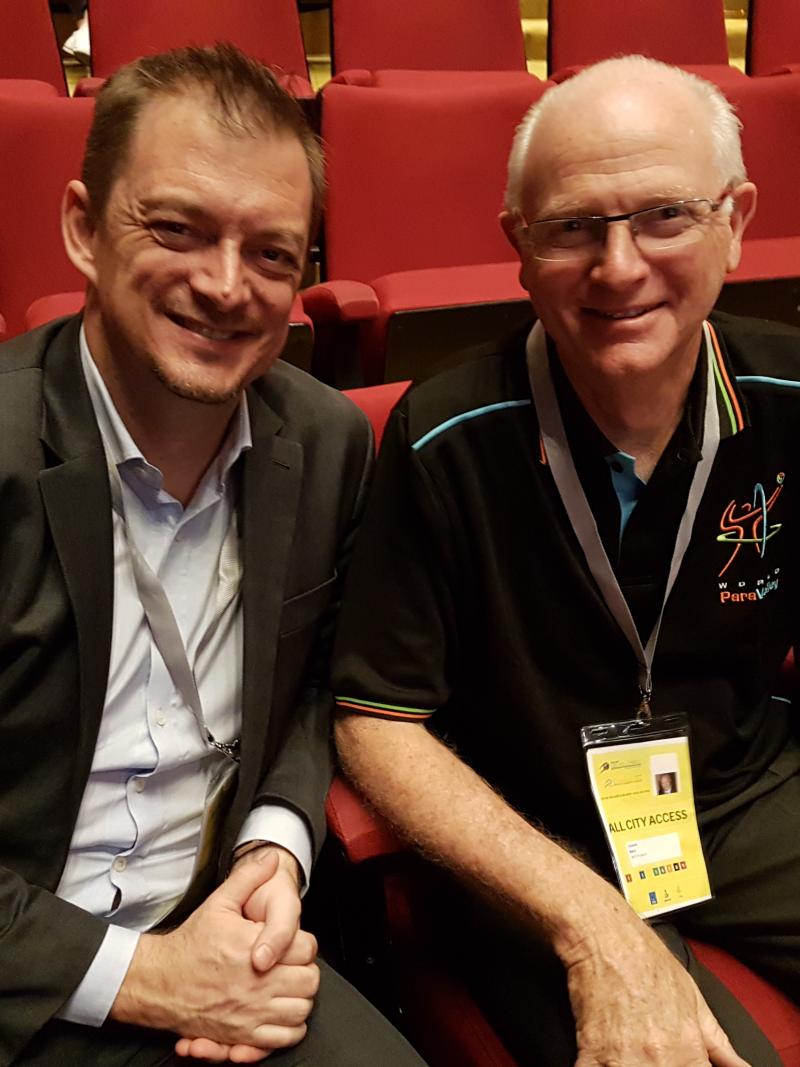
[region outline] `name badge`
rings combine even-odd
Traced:
[[[641,918],[650,918],[708,900],[712,895],[696,817],[689,748],[688,723],[685,716],[674,715],[646,720],[638,719],[583,728],[581,733],[592,791],[624,897]]]

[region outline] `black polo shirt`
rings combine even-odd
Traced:
[[[541,448],[521,337],[500,352],[489,352],[412,390],[394,412],[384,437],[376,478],[351,567],[335,654],[334,688],[341,710],[429,724],[522,812],[605,858],[606,852],[591,799],[579,736],[581,726],[629,716],[639,700],[636,657],[600,594],[572,529]],[[690,717],[696,791],[701,811],[730,802],[764,773],[790,736],[789,705],[773,698],[781,665],[796,633],[797,574],[794,549],[800,524],[800,333],[787,327],[717,315],[714,366],[721,440],[684,559],[667,603],[653,667],[655,713],[684,712]],[[703,385],[698,378],[692,387],[686,413],[638,501],[619,546],[619,508],[595,428],[568,412],[568,433],[583,484],[638,626],[646,633],[657,610],[697,454]]]

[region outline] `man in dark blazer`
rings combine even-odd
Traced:
[[[266,69],[226,46],[142,59],[116,76],[99,98],[82,180],[69,183],[62,221],[68,253],[88,280],[85,313],[15,339],[0,349],[0,937],[0,1064],[162,1064],[189,1058],[283,1064],[421,1064],[409,1045],[316,956],[315,939],[300,929],[300,891],[324,835],[323,803],[330,775],[328,656],[340,584],[365,491],[371,451],[369,429],[349,401],[288,365],[277,363],[321,199],[320,151],[293,102],[282,94]],[[196,648],[186,634],[183,605],[169,590],[177,558],[191,620],[208,628]],[[158,567],[148,536],[159,532],[170,514],[177,533]],[[166,716],[152,694],[160,676],[172,695]],[[129,842],[118,843],[120,812],[136,826]],[[140,736],[111,768],[106,754],[128,739]],[[153,750],[153,765],[143,766],[135,750],[142,738]],[[188,827],[188,840],[169,854],[176,826]],[[205,556],[217,530],[206,574],[192,562]],[[161,789],[155,809],[141,806],[153,787]],[[213,610],[206,619],[202,589],[206,581]],[[168,771],[166,737],[179,754]],[[199,519],[211,533],[199,536],[189,520]],[[126,909],[152,918],[121,921]]]

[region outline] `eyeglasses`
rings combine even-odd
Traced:
[[[628,221],[637,249],[644,254],[669,250],[698,239],[701,235],[703,226],[723,207],[729,214],[733,206],[733,197],[726,191],[719,199],[695,198],[618,215],[578,217],[536,221],[528,223],[523,219],[523,240],[528,246],[534,258],[545,261],[560,261],[590,258],[602,253],[606,243],[608,224]]]

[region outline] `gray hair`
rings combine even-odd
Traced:
[[[506,211],[519,214],[521,206],[524,169],[530,151],[534,133],[542,118],[561,101],[580,88],[584,81],[596,78],[598,72],[618,73],[633,82],[649,75],[658,75],[663,80],[665,76],[686,87],[707,108],[709,116],[709,132],[712,139],[716,165],[725,184],[739,184],[747,179],[742,155],[740,131],[741,124],[732,105],[715,85],[684,70],[641,55],[628,55],[605,60],[586,68],[573,77],[546,91],[529,110],[516,130],[509,159],[505,203]]]

